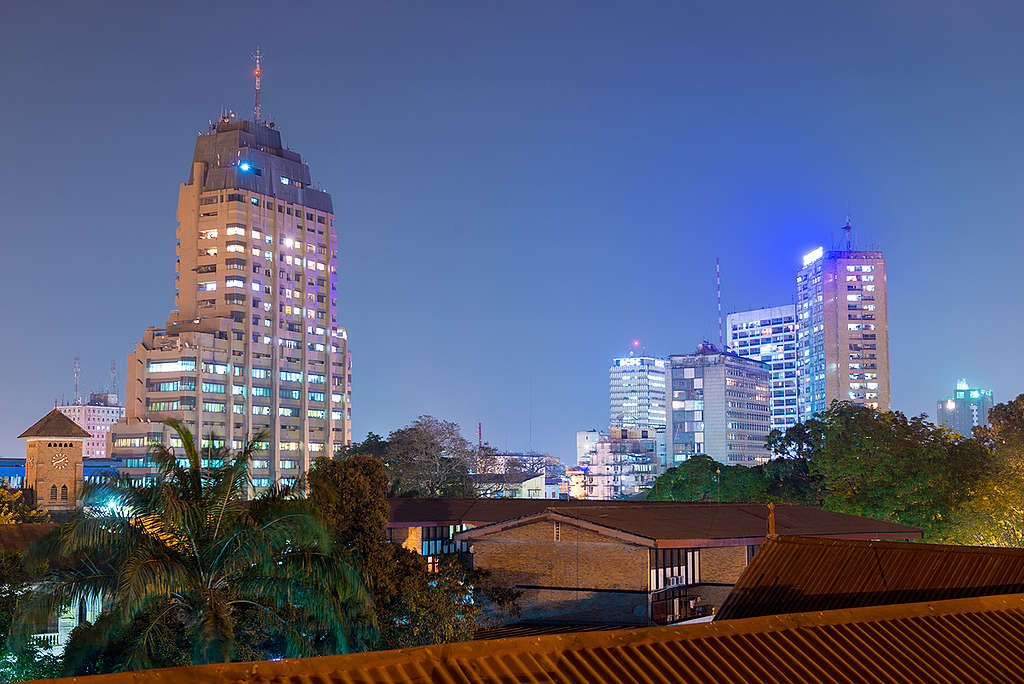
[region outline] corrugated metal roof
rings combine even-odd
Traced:
[[[611,684],[694,681],[723,683],[772,682],[791,684],[913,681],[918,682],[1024,682],[1024,594],[755,618],[683,626],[517,638],[318,658],[191,667],[76,678],[82,684],[321,684],[411,683],[490,684],[520,683]]]
[[[939,600],[972,596],[1024,593],[1024,549],[958,546],[900,542],[774,537],[766,540],[740,578],[716,617],[717,621],[774,614]]]

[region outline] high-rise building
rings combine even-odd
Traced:
[[[58,410],[90,433],[91,437],[84,442],[83,457],[85,461],[106,458],[108,454],[108,438],[111,426],[124,416],[125,410],[114,393],[91,393],[87,403],[57,406]]]
[[[804,421],[827,409],[833,400],[843,400],[881,410],[889,410],[890,402],[886,277],[886,263],[881,251],[825,251],[819,248],[803,257],[803,266],[797,277],[796,311],[798,320],[799,420]]]
[[[666,421],[666,364],[664,359],[644,356],[629,356],[614,359],[609,371],[610,387],[610,425],[617,427],[631,429],[664,428]]]
[[[278,479],[288,483],[302,475],[316,456],[328,455],[351,441],[351,368],[345,328],[338,321],[338,244],[331,195],[313,186],[309,168],[297,152],[287,149],[275,124],[261,120],[237,121],[226,115],[198,137],[188,177],[179,187],[175,306],[165,327],[149,328],[128,358],[125,419],[113,429],[112,453],[124,459],[124,470],[142,480],[154,474],[145,451],[156,440],[176,441],[159,421],[172,417],[186,423],[202,446],[240,447],[249,440],[258,440],[259,458],[252,463],[255,486],[265,486]]]
[[[764,443],[770,430],[769,405],[770,369],[764,362],[717,350],[712,344],[704,343],[693,354],[671,355],[668,360],[671,395],[668,434],[669,465],[677,464],[695,455],[704,454],[727,465],[754,465],[765,462],[771,457]]]
[[[973,427],[984,427],[988,425],[988,415],[993,405],[992,389],[971,388],[965,379],[960,379],[957,384],[953,395],[937,403],[937,423],[944,425],[966,437],[972,437]]]
[[[734,313],[727,315],[728,350],[740,356],[764,362],[768,365],[771,377],[770,398],[770,428],[784,431],[798,422],[798,404],[797,337],[796,310],[794,305],[790,304]]]

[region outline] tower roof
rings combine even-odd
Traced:
[[[18,438],[43,437],[80,438],[88,438],[92,436],[72,420],[55,408],[21,434]]]

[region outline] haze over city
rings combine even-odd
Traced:
[[[703,339],[717,340],[714,259],[721,258],[723,309],[731,311],[791,301],[801,254],[840,242],[839,228],[851,215],[856,247],[883,250],[887,259],[892,409],[929,415],[962,375],[1006,401],[1023,387],[1024,371],[993,342],[1024,336],[1013,278],[1020,249],[1020,182],[1019,5],[931,3],[829,5],[794,3],[729,8],[520,3],[488,8],[459,3],[416,6],[326,5],[281,12],[279,3],[197,4],[202,20],[167,8],[10,5],[1,12],[0,53],[5,100],[0,137],[8,161],[0,172],[8,256],[1,312],[8,323],[0,348],[7,363],[0,403],[0,445],[13,455],[23,451],[15,436],[72,389],[72,358],[82,358],[84,393],[104,387],[112,358],[120,368],[147,325],[162,325],[172,304],[177,185],[187,179],[195,135],[226,106],[245,116],[252,103],[251,54],[258,45],[265,56],[262,101],[288,146],[303,153],[317,182],[332,193],[340,236],[339,312],[353,356],[352,436],[359,441],[369,431],[386,434],[425,413],[458,421],[469,436],[482,421],[485,440],[502,449],[540,449],[571,463],[576,429],[608,427],[608,363],[638,337],[652,354],[688,353]]]

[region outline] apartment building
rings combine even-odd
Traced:
[[[764,362],[769,368],[771,381],[769,394],[770,428],[784,431],[798,422],[798,367],[796,310],[795,305],[790,304],[733,313],[727,315],[728,350],[740,356]]]

